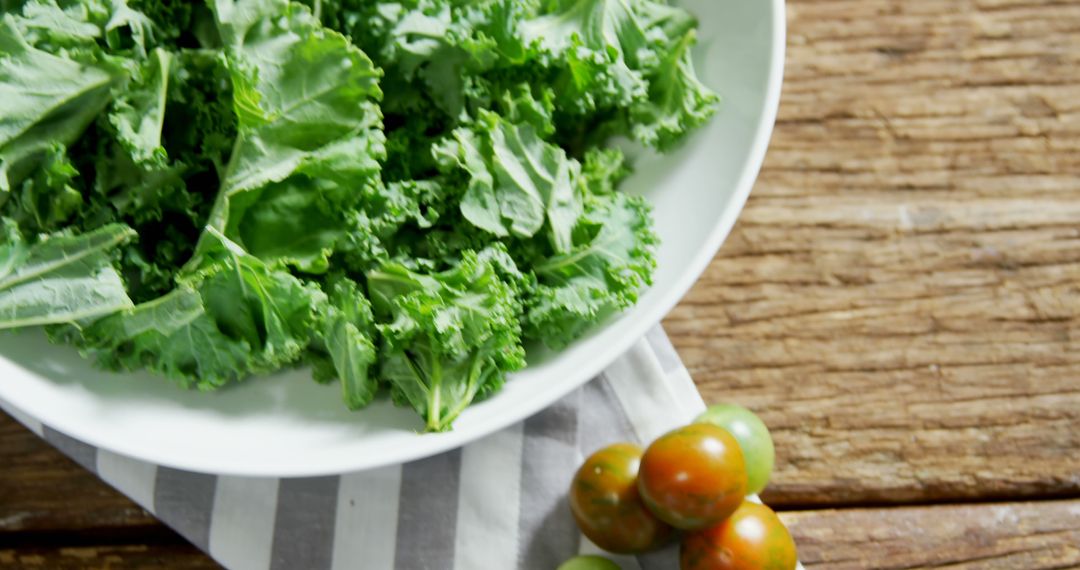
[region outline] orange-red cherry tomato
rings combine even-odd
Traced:
[[[747,475],[743,456],[738,443],[729,432],[712,424],[703,423],[688,425],[663,435],[649,446],[642,457],[638,485],[641,495],[649,509],[662,520],[679,529],[698,530],[714,525],[734,512],[746,495]]]
[[[713,527],[687,535],[683,540],[680,551],[680,570],[795,570],[797,562],[796,546],[788,530],[769,507],[751,502],[745,502],[727,519]]]
[[[577,472],[572,482],[569,495],[571,511],[583,533],[600,548],[615,553],[639,553],[654,549],[664,544],[673,533],[673,529],[653,515],[642,502],[636,484],[642,452],[638,446],[627,443],[620,443],[601,449],[589,457]]]

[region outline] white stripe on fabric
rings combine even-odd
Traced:
[[[667,384],[671,389],[677,400],[682,403],[684,411],[688,413],[688,421],[705,410],[706,405],[691,376],[685,367],[679,367],[678,369],[668,372]]]
[[[666,376],[667,384],[671,389],[677,401],[681,403],[683,412],[688,414],[687,420],[703,412],[706,406],[688,370],[683,363],[662,326],[658,325],[648,333],[645,339],[648,346],[655,356]]]
[[[279,485],[279,479],[218,476],[212,513],[209,540],[209,554],[224,566],[232,570],[264,570],[269,569]]]
[[[660,325],[656,325],[646,333],[645,338],[659,361],[662,369],[666,372],[670,372],[676,369],[684,366],[669,338],[663,329]]]
[[[666,432],[686,422],[694,416],[692,406],[678,397],[670,384],[672,379],[665,374],[647,342],[640,340],[625,355],[611,364],[605,371],[619,403],[626,412],[640,441],[649,442]]]
[[[332,570],[350,570],[361,568],[368,570],[394,570],[394,562],[402,469],[401,464],[377,469],[342,475],[339,486],[332,563]]]
[[[524,425],[517,423],[463,448],[458,510],[454,568],[460,570],[503,570],[515,567],[517,562],[519,508],[521,488],[521,462],[514,459],[521,458],[524,436]]]
[[[154,496],[157,473],[157,465],[141,461],[99,448],[97,456],[97,472],[99,477],[131,499],[149,512],[154,513]]]
[[[44,432],[42,423],[6,402],[0,401],[0,408],[9,415],[28,429],[40,437],[43,437]]]

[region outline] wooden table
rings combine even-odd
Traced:
[[[758,411],[774,431],[780,463],[765,500],[785,511],[807,568],[1080,568],[1080,2],[1073,0],[794,0],[790,2],[788,64],[780,117],[763,173],[738,226],[702,280],[664,323],[707,399],[738,401]],[[5,417],[0,420],[0,501],[0,568],[212,568],[214,564],[144,512]]]

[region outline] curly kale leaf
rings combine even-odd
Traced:
[[[123,73],[110,66],[84,64],[63,56],[55,55],[32,46],[17,25],[15,18],[8,14],[0,21],[0,99],[5,107],[0,116],[0,204],[4,199],[3,194],[11,190],[35,169],[50,149],[57,144],[68,145],[77,138],[109,101],[111,88],[123,79]]]
[[[343,400],[350,409],[359,409],[370,403],[375,396],[379,386],[376,376],[370,373],[372,366],[377,360],[377,351],[373,342],[374,333],[374,319],[370,303],[356,282],[344,277],[338,277],[329,285],[327,302],[320,306],[321,336],[313,340],[318,346],[312,350],[313,373],[317,381],[324,381],[336,378],[341,382]]]
[[[428,431],[444,431],[471,402],[498,389],[504,381],[506,373],[522,368],[525,364],[520,325],[521,306],[514,287],[499,275],[510,261],[504,255],[480,254],[465,252],[459,265],[449,271],[422,275],[396,263],[388,263],[367,275],[369,293],[382,337],[380,373],[389,385],[396,403],[412,406],[424,419]]]
[[[528,239],[545,227],[552,246],[558,252],[570,251],[572,238],[571,233],[582,211],[581,197],[576,180],[580,174],[580,163],[567,157],[564,150],[541,139],[531,124],[514,125],[491,113],[483,113],[474,128],[460,128],[434,150],[443,170],[464,169],[469,175],[468,187],[460,205],[461,212],[469,222],[497,236],[513,235]]]
[[[661,63],[651,77],[647,99],[635,102],[631,110],[633,134],[637,140],[662,150],[667,150],[679,142],[692,130],[704,124],[715,112],[719,98],[697,78],[689,51],[697,36],[692,29],[680,38],[669,51],[662,55]]]
[[[59,234],[30,245],[23,239],[12,220],[0,220],[3,233],[0,237],[0,329],[72,322],[109,314],[130,307],[132,303],[126,293],[122,282],[112,263],[110,251],[134,237],[134,232],[125,226],[113,225],[82,235]]]
[[[651,228],[648,205],[642,198],[617,193],[590,198],[582,222],[575,231],[573,250],[538,262],[533,268],[538,284],[526,307],[526,336],[541,340],[551,347],[562,347],[582,334],[588,327],[635,303],[641,290],[651,283],[651,276],[656,264],[654,250],[657,239]]]
[[[146,368],[175,380],[182,386],[213,389],[256,373],[272,372],[297,361],[309,344],[317,321],[317,308],[325,302],[325,296],[318,288],[305,284],[287,272],[273,269],[215,231],[210,232],[221,246],[213,250],[213,257],[200,272],[182,281],[175,290],[161,297],[99,320],[84,329],[78,344],[104,367],[119,370]]]
[[[234,107],[239,118],[239,130],[214,208],[210,213],[208,227],[216,229],[261,258],[289,263],[306,272],[325,273],[333,244],[347,229],[341,213],[353,205],[358,194],[354,189],[379,174],[379,160],[385,154],[379,107],[375,101],[382,97],[378,84],[379,73],[365,54],[339,34],[323,28],[306,7],[281,1],[217,0],[213,5],[232,78]],[[190,269],[198,268],[210,242],[204,234]]]
[[[717,100],[716,95],[699,81],[690,60],[689,47],[693,45],[695,20],[688,12],[651,0],[568,0],[552,3],[548,12],[521,24],[521,31],[536,49],[536,61],[555,70],[556,107],[572,117],[562,122],[577,125],[579,133],[563,133],[565,141],[581,136],[604,137],[616,134],[632,134],[638,141],[662,150],[669,148],[713,114]]]

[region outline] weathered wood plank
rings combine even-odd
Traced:
[[[873,569],[878,570],[927,568],[1029,570],[1080,568],[1080,501],[1066,501],[879,509],[859,509],[787,512],[781,514],[796,539],[801,560],[807,568],[827,568],[831,570]]]
[[[222,568],[192,546],[185,544],[162,545],[79,546],[75,547],[0,549],[0,569],[11,570],[84,570],[88,569],[131,570],[217,570]]]
[[[694,289],[664,323],[707,400],[735,400],[758,410],[775,431],[780,464],[767,498],[775,504],[840,504],[1021,496],[1065,496],[1080,493],[1080,126],[1080,3],[1037,0],[909,0],[794,0],[789,3],[790,43],[780,117],[762,175],[734,233]]]
[[[158,524],[152,516],[53,448],[5,414],[0,411],[0,452],[3,466],[0,470],[0,532],[33,531],[58,529],[77,530],[105,527],[112,528],[138,527]]]
[[[4,460],[0,475],[0,569],[55,570],[96,568],[152,570],[161,569],[196,570],[221,568],[215,562],[159,522],[150,514],[0,411],[0,447]]]
[[[800,557],[807,568],[826,568],[838,570],[940,568],[1016,569],[1036,570],[1080,567],[1080,501],[1051,502],[882,509],[861,509],[783,512],[781,516],[791,529],[798,543]],[[114,570],[171,568],[188,569],[208,569],[219,567],[192,547],[177,544],[94,546],[59,548],[0,549],[0,568],[36,569],[43,568],[62,570],[70,568],[106,567]]]
[[[1076,495],[1080,488],[1080,180],[1080,3],[1045,0],[790,0],[788,65],[780,118],[763,174],[738,227],[698,286],[665,323],[708,400],[737,400],[758,410],[775,431],[780,464],[767,498],[772,504],[818,505],[992,497]],[[1080,506],[1076,500],[1013,504],[785,512],[808,567],[835,568],[1080,568]],[[141,528],[153,518],[1,415],[0,533]],[[193,547],[171,544],[0,549],[1,568],[213,568]]]

